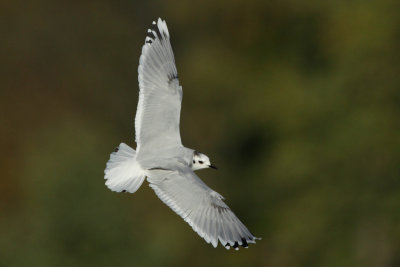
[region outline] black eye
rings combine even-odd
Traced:
[[[195,160],[193,160],[193,163],[195,163]]]
[[[200,164],[203,164],[203,161],[199,161]]]

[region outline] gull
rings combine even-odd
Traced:
[[[256,239],[225,203],[222,196],[210,188],[196,175],[194,171],[207,168],[217,169],[210,161],[209,157],[193,149],[187,148],[182,145],[179,126],[182,96],[182,87],[180,86],[174,57],[170,42],[170,37],[166,22],[159,18],[153,30],[149,29],[143,46],[138,69],[139,91],[139,98],[135,121],[135,139],[137,146],[136,151],[125,143],[121,143],[110,156],[105,169],[105,184],[112,191],[133,193],[137,191],[146,177],[149,185],[160,199],[187,222],[205,241],[217,247],[219,241],[226,248],[248,247],[248,243],[255,243]]]

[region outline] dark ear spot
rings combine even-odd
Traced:
[[[195,163],[195,160],[193,160],[193,163]]]

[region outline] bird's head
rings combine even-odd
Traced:
[[[217,169],[217,168],[215,165],[211,164],[210,159],[204,154],[197,151],[194,151],[192,161],[191,167],[193,171],[202,169],[206,168],[210,168]]]

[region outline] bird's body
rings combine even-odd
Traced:
[[[219,241],[227,248],[233,247],[237,249],[239,245],[246,247],[248,243],[254,243],[256,239],[240,221],[223,201],[223,197],[211,189],[193,172],[205,168],[216,168],[205,155],[182,145],[179,128],[182,94],[182,88],[179,83],[174,57],[170,43],[170,37],[165,21],[159,19],[157,23],[158,32],[149,30],[153,37],[147,37],[143,47],[138,70],[139,76],[139,101],[136,114],[135,126],[137,149],[135,150],[123,143],[111,154],[105,170],[106,185],[113,191],[135,193],[146,178],[159,198],[190,224],[195,231],[209,243],[216,247]]]

